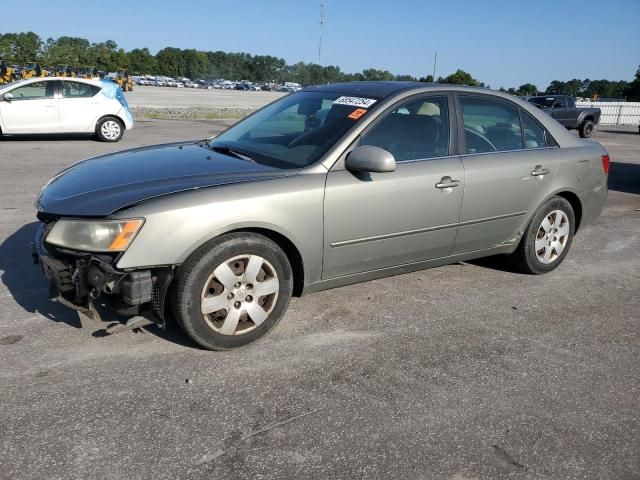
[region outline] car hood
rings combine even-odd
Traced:
[[[211,151],[202,142],[194,143],[177,143],[129,150],[85,160],[75,164],[59,173],[43,188],[37,201],[38,212],[57,216],[107,216],[121,209],[152,198],[188,190],[296,174],[295,170],[285,170],[271,167]]]

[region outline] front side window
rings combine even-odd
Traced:
[[[402,161],[431,158],[449,155],[449,124],[448,105],[446,96],[435,96],[410,101],[395,108],[387,114],[370,130],[362,138],[360,144],[380,147],[392,153],[397,161]]]
[[[515,150],[524,148],[519,115],[517,109],[501,101],[486,98],[461,96],[460,101],[462,108],[466,145],[466,153],[471,154]]]
[[[53,98],[54,86],[54,82],[45,81],[43,82],[34,82],[14,89],[10,92],[15,100],[31,100],[38,99]]]
[[[307,91],[291,94],[275,102],[232,127],[208,143],[209,148],[236,152],[259,163],[280,168],[300,168],[308,166],[316,162],[343,136],[362,118],[367,115],[378,99],[369,97],[355,97],[332,92]]]
[[[85,98],[92,97],[100,91],[100,88],[96,86],[78,82],[68,81],[62,81],[62,92],[64,98]]]

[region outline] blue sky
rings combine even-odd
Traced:
[[[462,68],[493,88],[516,86],[529,81],[544,89],[551,80],[577,78],[631,80],[640,62],[640,0],[540,0],[536,1],[500,0],[394,0],[326,0],[322,63],[338,65],[343,71],[352,72],[371,67],[420,76],[432,73],[434,52],[438,51],[437,76]],[[317,62],[319,29],[319,0],[184,0],[169,2],[161,0],[111,0],[108,4],[89,1],[71,4],[41,0],[30,0],[27,14],[23,8],[5,8],[0,19],[0,32],[32,30],[45,38],[66,35],[85,37],[92,41],[114,40],[124,49],[148,46],[153,53],[166,46],[207,50],[242,51],[254,54],[272,54],[290,61]]]

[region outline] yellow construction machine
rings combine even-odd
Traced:
[[[51,75],[51,72],[47,69],[41,68],[39,64],[35,62],[32,62],[25,65],[21,68],[20,75],[21,79],[26,79],[36,77],[47,77]]]
[[[7,64],[4,60],[0,59],[0,85],[10,83],[17,80],[15,69]]]
[[[77,75],[77,68],[67,65],[58,65],[58,67],[55,76],[58,77],[76,77]]]
[[[127,69],[117,69],[115,81],[125,93],[133,90],[133,82],[130,78]]]

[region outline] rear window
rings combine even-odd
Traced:
[[[92,97],[97,94],[101,89],[97,86],[79,82],[67,81],[62,81],[62,92],[64,98],[83,98]]]

